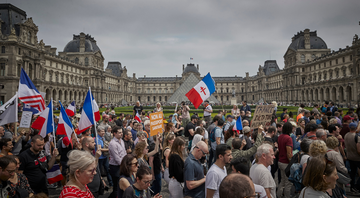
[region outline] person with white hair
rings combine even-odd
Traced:
[[[258,160],[259,161],[250,168],[250,173],[249,175],[253,182],[253,183],[261,186],[264,187],[265,191],[266,191],[267,197],[271,198],[271,197],[275,198],[276,196],[276,185],[275,181],[272,176],[270,171],[266,168],[269,166],[273,164],[275,157],[272,145],[265,143],[258,147],[256,154],[255,154]]]

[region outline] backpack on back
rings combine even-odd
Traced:
[[[288,176],[288,180],[293,183],[296,191],[299,192],[301,191],[303,187],[302,180],[302,175],[303,177],[302,170],[302,165],[300,163],[302,156],[306,154],[299,155],[301,154],[298,154],[297,162],[293,163],[290,168],[290,175]]]
[[[215,132],[218,127],[216,127],[210,131],[209,136],[210,142],[215,142],[216,140],[215,136]]]

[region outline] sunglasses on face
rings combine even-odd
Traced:
[[[199,147],[195,146],[195,148],[199,149],[203,154],[203,155],[207,155],[207,153],[206,153],[201,149]]]

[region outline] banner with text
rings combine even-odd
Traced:
[[[156,135],[160,132],[161,134],[163,131],[163,112],[156,112],[158,113],[154,113],[150,114],[150,136],[152,136]]]
[[[251,122],[251,127],[252,129],[257,128],[261,125],[263,125],[263,127],[268,126],[270,126],[271,122],[272,115],[274,111],[275,106],[273,105],[257,105],[255,110],[253,118]]]

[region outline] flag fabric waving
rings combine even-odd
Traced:
[[[45,108],[45,102],[39,91],[36,88],[26,73],[23,68],[21,68],[21,72],[18,91],[18,96],[20,100],[24,103],[37,110],[38,112],[42,112]]]
[[[215,92],[216,88],[215,87],[215,82],[210,75],[210,73],[208,73],[199,83],[186,94],[187,98],[191,101],[196,109],[200,106],[200,104],[208,98],[211,94]]]
[[[63,175],[61,173],[60,168],[58,164],[54,164],[52,168],[46,173],[47,179],[48,177],[48,182],[49,184],[53,184],[54,183],[62,180],[63,179]]]
[[[17,94],[15,94],[12,98],[0,107],[0,124],[1,126],[9,123],[13,123],[18,121],[18,103]]]
[[[134,119],[138,121],[140,123],[141,123],[141,119],[139,113],[137,111]]]
[[[31,126],[31,128],[38,129],[39,131],[39,135],[40,135],[44,138],[45,138],[47,134],[53,132],[54,130],[54,126],[53,109],[52,100],[51,100],[48,106],[40,113],[38,117],[33,123]]]
[[[66,110],[66,114],[70,117],[74,116],[76,111],[75,102],[74,100],[67,108]]]
[[[69,138],[67,139],[71,139],[72,132],[74,131],[73,126],[70,120],[65,111],[65,110],[60,101],[59,102],[61,108],[60,110],[59,121],[58,126],[56,132],[57,135],[65,135]]]
[[[81,133],[87,129],[91,126],[96,122],[100,120],[100,114],[98,106],[95,100],[93,99],[92,94],[90,88],[85,98],[84,104],[83,105],[83,109],[81,113],[81,117],[80,117],[78,129],[79,129],[78,133]]]
[[[238,116],[238,118],[236,122],[236,126],[235,124],[236,127],[236,130],[242,130],[243,129],[241,116]]]

